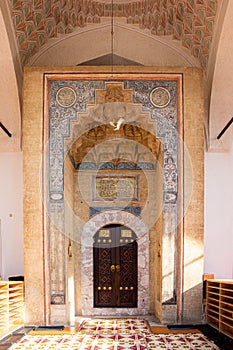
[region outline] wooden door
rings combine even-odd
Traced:
[[[137,307],[137,245],[135,233],[127,227],[119,225],[109,225],[100,229],[96,234],[94,240],[93,256],[94,260],[94,307]]]

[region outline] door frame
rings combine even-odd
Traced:
[[[82,316],[118,316],[125,315],[145,315],[149,314],[149,303],[150,305],[149,295],[149,229],[140,218],[128,212],[119,210],[107,210],[96,215],[85,224],[81,232],[81,270]],[[108,225],[109,224],[118,224],[129,227],[137,235],[138,251],[138,305],[134,308],[101,308],[93,307],[94,303],[93,282],[93,246],[94,236],[101,227]]]

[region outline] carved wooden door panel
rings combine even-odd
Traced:
[[[127,227],[119,225],[108,225],[99,230],[95,235],[93,252],[94,264],[94,307],[137,307],[137,245],[135,233]]]

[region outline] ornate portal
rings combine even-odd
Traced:
[[[25,245],[25,275],[27,286],[25,292],[27,324],[55,324],[75,322],[75,315],[86,317],[154,315],[163,323],[192,322],[198,323],[202,321],[203,210],[203,99],[201,89],[203,76],[201,71],[187,68],[171,69],[163,68],[163,72],[152,67],[137,67],[135,71],[128,67],[114,68],[114,73],[98,67],[78,68],[44,68],[26,67],[25,74],[24,135],[24,155],[28,161],[24,161],[25,183],[24,211],[25,219],[25,242],[31,242]],[[93,245],[96,232],[100,232],[100,244],[112,244],[111,237],[107,237],[106,226],[116,224],[126,227],[137,235],[138,253],[138,283],[137,308],[94,308],[94,295],[93,280],[94,268]],[[120,245],[131,243],[130,232],[122,232]],[[138,197],[140,188],[140,199],[132,204],[131,198],[118,203],[118,198]],[[92,177],[98,175],[97,182],[92,183]],[[136,178],[128,178],[139,174],[138,188]],[[133,284],[124,287],[121,283],[119,287],[136,288]],[[113,260],[112,266],[123,265]],[[94,191],[99,200],[93,201]],[[70,241],[72,245],[72,258],[70,254]],[[103,287],[113,287],[104,283]]]
[[[79,206],[72,209],[70,215],[82,220],[83,209],[86,201],[86,208],[110,207],[117,202],[123,202],[116,207],[129,208],[137,208],[130,202],[137,202],[137,207],[141,207],[144,198],[142,215],[149,227],[153,228],[160,212],[163,218],[163,227],[166,232],[173,232],[169,241],[169,260],[164,266],[164,274],[169,277],[163,280],[163,294],[161,300],[174,304],[177,286],[175,278],[177,233],[176,221],[178,204],[177,200],[178,182],[178,134],[181,85],[181,74],[164,77],[159,75],[153,77],[149,75],[131,79],[119,78],[115,80],[111,77],[104,80],[99,77],[84,79],[79,76],[75,79],[68,77],[61,80],[49,77],[47,81],[48,104],[49,142],[49,166],[48,189],[50,225],[48,229],[50,249],[50,277],[51,299],[53,303],[61,304],[62,300],[53,296],[63,295],[66,301],[65,259],[64,250],[59,248],[65,244],[66,230],[68,222],[63,219],[67,214],[64,191],[65,180],[71,176],[64,164],[69,161],[73,172],[79,171],[83,172],[84,178],[80,174],[78,183],[79,189],[68,192],[77,194],[81,188],[84,197],[79,200]],[[161,187],[155,187],[156,181],[149,181],[151,172],[159,171],[161,165]],[[145,186],[138,181],[145,177],[152,197],[146,200]],[[155,195],[163,188],[163,200],[156,210],[159,201],[154,203]],[[84,182],[85,174],[87,170],[86,177],[91,176],[90,181]],[[80,228],[76,227],[74,231],[79,232]],[[71,203],[76,198],[70,198]],[[67,155],[64,161],[65,151]],[[70,233],[74,230],[69,228]]]

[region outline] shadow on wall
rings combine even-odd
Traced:
[[[204,305],[203,300],[203,283],[200,283],[189,289],[182,294],[182,314],[181,316],[182,322],[187,322],[200,324],[201,319],[201,323],[205,323]]]

